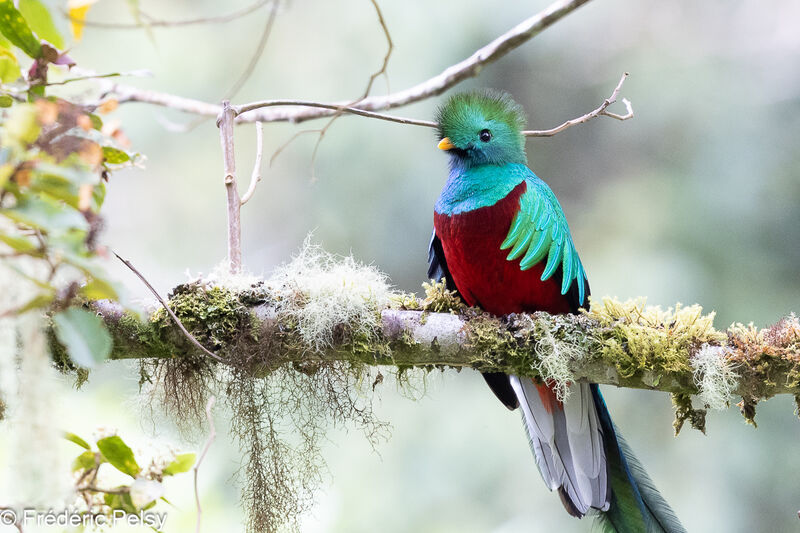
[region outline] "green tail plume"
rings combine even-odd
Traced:
[[[611,420],[601,395],[595,385],[595,399],[601,424],[603,428],[612,494],[609,511],[599,514],[598,521],[599,529],[604,533],[687,533],[685,529],[669,505],[658,491],[643,467],[626,442],[616,430],[616,427]]]

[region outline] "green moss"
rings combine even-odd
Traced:
[[[741,388],[744,395],[750,398],[753,405],[758,398],[770,398],[778,388],[797,389],[800,385],[800,322],[796,316],[790,315],[769,328],[759,330],[752,325],[735,324],[730,327],[728,333],[728,343],[731,349],[731,359],[737,366],[737,371],[741,377]]]
[[[517,367],[521,368],[525,365],[521,361],[530,357],[521,351],[512,333],[505,327],[500,318],[470,308],[464,315],[469,318],[465,325],[467,345],[474,353],[470,360],[470,366],[481,371],[496,371],[500,368],[509,369],[508,373],[516,373],[510,370]]]
[[[446,281],[443,279],[439,281],[425,282],[422,285],[427,297],[422,301],[421,308],[423,310],[433,312],[461,312],[467,307],[458,295],[456,291],[451,291],[447,289]]]
[[[184,325],[201,344],[213,352],[237,343],[241,336],[250,333],[251,317],[249,309],[244,305],[237,295],[225,288],[195,282],[177,286],[170,296],[168,305]],[[152,315],[151,321],[158,327],[173,327],[172,320],[162,308]],[[250,294],[246,292],[246,298],[251,298]]]
[[[748,397],[748,398],[743,397],[741,401],[737,405],[740,409],[742,415],[746,422],[754,427],[757,427],[757,423],[755,422],[756,408],[758,401],[757,399]]]
[[[403,310],[422,310],[422,304],[416,294],[401,292],[392,294],[389,298],[390,307],[394,309]]]
[[[799,418],[800,416],[800,395],[796,395],[794,396],[795,406],[795,413]]]
[[[696,305],[684,307],[679,304],[664,311],[659,307],[645,306],[644,300],[630,300],[623,302],[605,297],[601,302],[593,302],[588,316],[596,320],[601,327],[593,332],[603,361],[614,366],[622,378],[630,378],[650,371],[658,377],[666,374],[681,375],[691,383],[688,379],[692,371],[690,354],[704,344],[718,344],[724,341],[725,335],[715,330],[713,326],[714,312],[703,315],[701,307]]]
[[[675,419],[673,424],[675,436],[678,436],[685,422],[688,420],[692,428],[701,431],[704,435],[706,432],[706,427],[705,423],[707,410],[703,409],[694,409],[692,403],[691,396],[687,394],[672,394],[671,397],[673,405],[675,409]]]

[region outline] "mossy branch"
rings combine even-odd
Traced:
[[[280,524],[299,531],[298,517],[309,508],[323,462],[319,443],[329,424],[348,424],[361,429],[372,444],[386,437],[386,424],[374,417],[370,393],[384,378],[377,364],[395,367],[402,378],[408,368],[464,368],[511,373],[541,379],[553,384],[562,399],[568,394],[567,384],[575,380],[671,392],[676,409],[676,432],[687,420],[693,428],[705,430],[705,407],[726,408],[736,394],[741,396],[740,409],[752,422],[758,400],[780,393],[794,393],[800,399],[800,321],[793,315],[764,330],[738,324],[723,332],[713,328],[713,313],[703,314],[699,306],[664,309],[645,305],[643,300],[621,302],[610,299],[592,302],[591,311],[580,315],[521,314],[496,317],[466,306],[441,283],[426,284],[426,298],[390,292],[386,275],[349,257],[336,257],[307,242],[297,256],[264,281],[242,275],[219,274],[176,287],[166,303],[192,335],[185,335],[162,307],[142,316],[105,301],[89,304],[102,317],[115,339],[111,359],[140,359],[141,381],[180,425],[200,420],[208,398],[219,393],[231,410],[232,433],[242,446],[243,504],[248,513],[247,529],[254,533],[274,531]],[[68,368],[69,360],[52,335],[55,360]],[[196,343],[217,354],[223,362],[210,358]]]
[[[381,318],[365,328],[357,315],[349,322],[328,324],[329,336],[322,341],[305,339],[297,314],[285,312],[285,301],[276,303],[259,282],[243,292],[197,282],[176,287],[168,303],[199,341],[223,357],[230,365],[261,375],[289,363],[303,369],[334,360],[400,367],[451,367],[510,373],[549,380],[561,387],[573,380],[699,396],[703,403],[720,409],[734,395],[753,401],[780,393],[800,394],[800,324],[794,314],[763,330],[736,323],[725,332],[713,328],[713,313],[704,315],[698,305],[665,310],[645,305],[643,300],[623,302],[610,299],[592,303],[592,311],[581,315],[518,314],[500,318],[462,306],[440,286],[431,286],[428,299],[421,301],[410,295],[390,295],[389,304],[375,311]],[[92,304],[105,321],[115,340],[111,359],[172,358],[196,358],[206,357],[181,334],[161,308],[143,318],[104,301]]]

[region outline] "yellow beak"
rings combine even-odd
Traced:
[[[450,150],[456,147],[452,143],[448,137],[444,137],[438,144],[438,148],[441,150]]]

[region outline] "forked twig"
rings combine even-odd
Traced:
[[[612,93],[598,108],[580,117],[567,121],[560,125],[554,128],[546,130],[528,130],[521,132],[527,137],[548,137],[553,136],[575,125],[584,123],[599,116],[607,116],[622,121],[632,118],[634,115],[631,102],[624,97],[622,101],[626,107],[627,111],[625,115],[618,114],[607,111],[607,108],[616,102],[621,88],[629,73],[625,72]]]
[[[111,252],[133,272],[145,285],[161,304],[165,310],[173,320],[186,338],[195,346],[207,355],[220,362],[225,361],[220,357],[203,346],[185,327],[181,321],[162,298],[155,289],[143,275],[127,260],[123,258],[115,252]]]
[[[240,205],[243,205],[252,198],[257,185],[261,180],[261,170],[263,154],[263,124],[260,122],[256,122],[256,136],[257,150],[253,169],[249,186],[245,194],[241,198]]]

